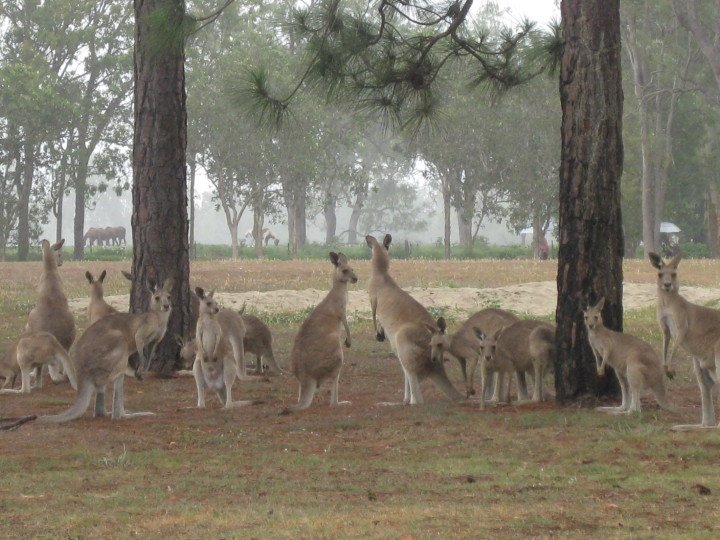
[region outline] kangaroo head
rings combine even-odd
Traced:
[[[366,242],[371,249],[372,253],[372,257],[371,257],[373,268],[380,271],[387,271],[389,267],[389,263],[390,259],[389,254],[389,247],[392,241],[392,237],[390,234],[386,234],[381,244],[374,236],[370,235],[366,236]]]
[[[486,334],[480,329],[476,327],[473,327],[473,332],[479,341],[478,348],[480,360],[484,360],[486,362],[491,362],[494,360],[497,349],[497,342],[505,328],[502,328],[491,335]]]
[[[42,244],[43,258],[46,263],[54,264],[54,266],[59,267],[63,265],[62,249],[65,240],[61,239],[60,241],[51,245],[48,240],[42,240]]]
[[[149,280],[148,285],[149,289],[152,294],[150,300],[149,310],[152,311],[168,312],[172,309],[171,297],[174,281],[172,278],[167,278],[161,287],[157,285],[154,281]]]
[[[329,256],[331,263],[335,266],[334,280],[343,283],[356,283],[358,279],[354,271],[350,266],[347,257],[342,253],[329,252]]]
[[[85,276],[89,283],[91,287],[91,291],[95,294],[103,295],[103,283],[106,276],[106,270],[103,270],[97,280],[96,280],[91,272],[86,271]]]
[[[195,293],[199,300],[199,314],[205,314],[214,315],[218,313],[220,309],[217,303],[214,298],[214,289],[207,293],[200,287],[196,287]]]
[[[602,310],[604,306],[605,302],[605,298],[603,296],[594,306],[590,306],[583,312],[584,316],[584,321],[586,326],[590,331],[603,326],[602,314]]]
[[[658,254],[652,252],[648,254],[652,266],[658,270],[657,286],[660,291],[673,291],[677,292],[679,289],[679,282],[677,278],[677,268],[682,258],[682,253],[678,253],[669,261],[666,264]]]
[[[444,362],[444,352],[449,350],[450,344],[449,338],[446,332],[446,323],[443,317],[438,317],[436,326],[426,323],[423,324],[430,333],[431,361],[440,363]]]

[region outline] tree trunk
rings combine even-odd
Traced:
[[[193,153],[190,160],[190,178],[189,209],[190,214],[189,223],[189,256],[192,260],[196,260],[195,231],[195,181],[197,164],[195,158],[196,157]]]
[[[264,209],[262,204],[253,207],[253,236],[255,239],[254,251],[257,258],[262,258],[264,255],[264,237],[263,233],[264,225]]]
[[[565,45],[561,62],[560,91],[562,109],[560,191],[560,218],[557,322],[555,378],[557,400],[563,404],[579,400],[588,395],[618,394],[614,377],[597,378],[594,358],[588,342],[581,309],[605,296],[606,300],[603,316],[607,328],[622,330],[622,275],[623,243],[620,192],[623,159],[622,136],[622,102],[619,0],[563,0],[561,6]]]
[[[444,220],[444,259],[450,259],[451,253],[451,190],[447,178],[441,179],[442,185],[443,206]]]
[[[74,182],[75,194],[74,238],[73,260],[84,260],[84,246],[85,212],[87,179],[87,170],[88,164],[80,149],[79,165]],[[101,245],[100,240],[97,245]]]
[[[335,195],[328,193],[324,199],[323,210],[326,227],[326,233],[325,246],[335,244],[337,231],[337,219],[336,212],[337,198]]]
[[[233,261],[234,260],[238,259],[239,255],[238,244],[238,223],[230,223],[229,228],[231,239],[231,247]]]
[[[62,238],[63,232],[63,214],[64,192],[64,187],[59,191],[56,204],[57,208],[55,213],[56,223],[56,242],[60,242]]]
[[[22,181],[18,191],[18,261],[28,261],[30,238],[30,201],[34,177],[35,159],[35,150],[34,143],[30,137],[26,134],[26,140],[24,144],[24,164],[22,176]]]
[[[357,244],[357,239],[358,231],[357,231],[359,220],[361,216],[367,193],[364,190],[357,193],[350,218],[348,228],[348,244],[353,245]]]
[[[707,232],[707,238],[706,242],[709,254],[713,258],[717,258],[720,252],[718,228],[720,224],[718,217],[718,211],[720,208],[720,193],[714,180],[711,180],[708,185]]]
[[[178,27],[184,23],[184,2],[180,0],[135,0],[134,100],[133,195],[132,231],[133,237],[133,269],[134,279],[131,292],[131,312],[141,312],[147,309],[150,294],[146,285],[149,278],[161,282],[170,277],[175,278],[172,293],[172,311],[165,338],[158,344],[151,368],[166,373],[174,368],[180,350],[173,336],[189,334],[191,320],[190,307],[186,159],[187,124],[184,63],[184,44],[181,38],[173,40],[153,38],[153,32],[168,31],[165,24],[159,25],[162,29],[150,27],[153,17],[160,10],[168,16],[167,26]]]
[[[297,203],[296,219],[295,223],[298,245],[298,247],[304,247],[307,242],[307,228],[306,213],[307,195],[304,187],[301,192],[298,193]]]

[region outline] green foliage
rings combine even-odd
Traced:
[[[682,252],[685,258],[696,259],[704,259],[711,258],[706,244],[702,243],[697,243],[689,242],[687,243],[682,243],[678,245],[680,252]]]

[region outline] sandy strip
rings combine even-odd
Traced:
[[[534,316],[547,316],[555,311],[556,299],[556,285],[554,281],[544,281],[497,288],[407,288],[408,292],[424,306],[449,309],[461,316],[468,315],[486,307],[497,307]],[[266,313],[291,313],[313,307],[327,294],[327,290],[305,289],[301,290],[278,290],[262,292],[254,291],[238,293],[216,293],[215,297],[220,305],[232,309],[240,309],[245,302],[253,312]],[[656,285],[628,283],[624,285],[624,308],[630,310],[656,306]],[[720,299],[720,289],[688,286],[681,289],[683,296],[691,302],[703,305]],[[363,315],[370,312],[367,290],[350,290],[348,311]],[[106,296],[106,301],[118,310],[128,311],[129,295]],[[88,298],[70,299],[70,309],[78,315],[87,309]]]

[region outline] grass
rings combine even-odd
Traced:
[[[226,412],[211,398],[207,410],[196,410],[194,382],[191,378],[126,380],[126,408],[155,411],[158,416],[118,422],[87,417],[64,426],[29,423],[16,432],[0,432],[0,537],[299,538],[487,538],[492,537],[713,538],[719,535],[720,513],[717,503],[720,442],[717,432],[677,433],[668,430],[672,424],[699,420],[698,393],[687,358],[677,362],[678,376],[668,384],[672,401],[689,408],[680,415],[668,415],[646,400],[642,417],[615,417],[576,407],[558,408],[551,402],[533,406],[501,406],[482,411],[470,404],[447,403],[429,382],[422,385],[427,404],[420,407],[375,407],[375,403],[402,398],[402,374],[386,343],[376,342],[369,322],[353,323],[353,348],[347,349],[339,396],[353,404],[332,409],[327,407],[329,387],[322,387],[311,409],[293,416],[278,416],[279,411],[297,398],[296,382],[287,378],[235,384],[235,399],[262,399],[264,404]],[[402,285],[455,283],[461,286],[494,286],[553,278],[553,262],[461,261],[443,262],[397,261],[392,268]],[[225,290],[327,287],[327,264],[321,261],[287,262],[196,263],[192,269],[193,280],[222,284]],[[37,263],[0,265],[0,343],[19,332],[33,303]],[[74,399],[69,386],[49,384],[30,395],[0,395],[0,416],[58,412]],[[118,276],[124,263],[67,263],[61,270],[69,296],[87,295],[83,270],[109,268],[109,291],[124,294],[128,285]],[[272,320],[276,357],[284,364],[302,314],[289,311]],[[625,328],[657,345],[661,342],[653,309],[626,313]],[[719,269],[702,261],[684,261],[682,277],[697,284],[716,286]],[[655,274],[649,265],[630,262],[625,271],[627,280],[651,282]],[[460,386],[459,369],[449,363],[450,377]],[[358,273],[366,280],[368,267],[358,264]],[[447,313],[452,328],[460,323]]]

